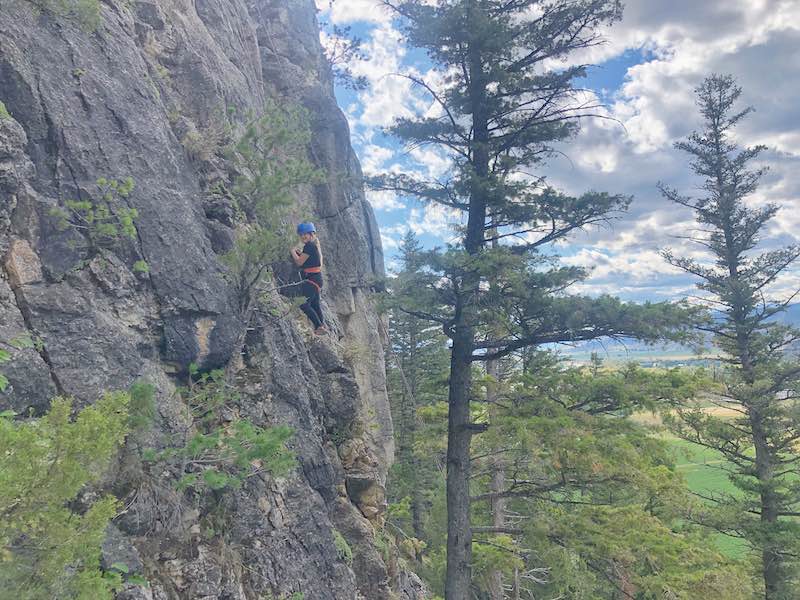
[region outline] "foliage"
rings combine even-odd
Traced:
[[[289,225],[290,210],[294,204],[293,193],[297,186],[321,182],[324,174],[307,159],[307,146],[312,138],[306,109],[294,105],[282,106],[270,101],[265,106],[261,116],[251,118],[242,136],[232,150],[232,160],[241,174],[236,178],[232,193],[240,208],[250,221],[242,230],[232,250],[223,257],[231,272],[239,292],[243,311],[249,306],[253,290],[269,274],[271,265],[285,254],[292,231]]]
[[[0,103],[0,120],[9,119],[11,118],[11,116],[5,105],[1,100]]]
[[[358,76],[354,74],[351,64],[354,60],[365,61],[367,57],[363,50],[363,39],[353,34],[351,25],[343,27],[335,24],[320,23],[323,30],[322,43],[326,59],[331,69],[334,79],[338,85],[355,90],[364,90],[369,83],[364,75]],[[329,11],[337,0],[328,0]]]
[[[229,118],[236,112],[232,106],[228,110],[218,107],[209,117],[204,127],[197,126],[190,122],[188,129],[181,141],[190,159],[201,163],[209,161],[216,155],[224,155],[226,149],[233,140],[233,127]],[[169,79],[169,72],[161,67],[160,71],[157,66],[157,71],[161,79]],[[169,120],[176,121],[180,118],[180,113],[174,113]]]
[[[134,180],[128,177],[123,180],[100,178],[96,181],[97,190],[96,199],[78,200],[67,200],[64,207],[55,207],[50,210],[50,215],[56,219],[56,225],[61,231],[71,227],[83,233],[86,239],[86,248],[94,255],[105,249],[110,250],[118,247],[125,239],[136,240],[137,232],[135,222],[139,215],[137,209],[126,206],[124,202],[134,189]]]
[[[400,294],[409,278],[413,278],[420,264],[421,247],[413,233],[408,231],[400,248],[401,269],[389,282],[389,293],[386,300],[391,346],[388,353],[386,366],[393,422],[395,426],[396,456],[387,485],[387,492],[390,503],[389,516],[392,523],[421,539],[424,535],[425,522],[429,519],[435,482],[440,480],[445,462],[441,423],[446,421],[446,407],[443,413],[437,410],[445,405],[449,359],[446,340],[440,329],[404,310],[413,299]]]
[[[501,493],[507,498],[506,510],[523,516],[518,548],[535,547],[549,560],[532,559],[522,573],[529,576],[525,585],[556,595],[580,586],[589,597],[611,597],[621,577],[646,598],[659,598],[668,590],[682,598],[692,588],[688,582],[678,595],[678,583],[704,573],[706,566],[669,558],[674,552],[704,556],[718,569],[729,569],[728,581],[747,582],[739,567],[716,555],[709,544],[693,538],[685,544],[683,535],[673,530],[677,519],[690,512],[693,504],[674,468],[666,442],[651,437],[649,431],[625,418],[634,412],[672,405],[693,396],[705,379],[691,371],[654,371],[632,366],[619,370],[562,368],[545,355],[530,359],[537,363],[501,396],[501,405],[493,413],[493,426],[481,440],[476,453],[485,454],[500,449],[507,480]],[[614,514],[609,523],[623,514],[640,522],[615,528],[598,525],[603,514]],[[488,473],[479,483],[484,492],[476,496],[486,503],[497,497]],[[629,561],[628,557],[650,556],[641,562]],[[747,597],[723,595],[718,591],[716,597]]]
[[[74,504],[83,488],[101,477],[124,440],[127,431],[129,394],[117,392],[105,395],[93,405],[82,409],[73,420],[71,401],[61,398],[55,399],[44,418],[16,422],[7,411],[0,416],[0,585],[7,596],[26,600],[82,598],[112,598],[111,591],[122,581],[118,575],[102,573],[99,566],[100,548],[108,522],[116,515],[119,508],[117,500],[109,495],[95,500],[81,499],[80,505]]]
[[[739,148],[733,141],[733,129],[753,110],[735,108],[742,91],[731,76],[711,75],[696,89],[697,101],[705,128],[675,146],[691,156],[691,170],[702,179],[704,196],[695,199],[661,184],[662,194],[671,201],[693,210],[700,227],[691,239],[707,253],[705,259],[682,257],[667,249],[663,255],[673,265],[699,279],[699,286],[715,313],[713,320],[702,325],[702,330],[711,334],[727,365],[721,381],[723,388],[718,404],[738,411],[738,417],[724,420],[690,405],[680,409],[671,422],[674,432],[682,438],[720,453],[727,463],[727,474],[737,493],[718,493],[706,498],[712,506],[698,519],[712,528],[744,538],[755,550],[767,600],[783,600],[793,597],[800,582],[800,525],[796,519],[800,505],[800,451],[800,369],[793,347],[800,338],[800,331],[780,323],[778,317],[795,296],[771,298],[770,287],[800,256],[798,244],[756,253],[762,232],[780,208],[774,204],[751,206],[746,199],[755,192],[766,169],[750,165],[766,149],[762,146]]]
[[[95,31],[101,22],[100,5],[99,0],[27,0],[33,4],[37,9],[48,12],[58,17],[74,21],[83,29],[88,32]]]
[[[248,478],[264,473],[269,473],[276,477],[285,476],[295,465],[295,455],[284,446],[293,434],[293,430],[286,426],[262,428],[243,418],[227,418],[223,416],[238,399],[237,390],[226,381],[224,372],[220,370],[200,374],[194,366],[189,386],[178,391],[191,412],[193,430],[182,443],[160,452],[147,452],[146,457],[151,463],[178,462],[182,470],[175,487],[180,491],[191,489],[198,491],[208,490],[219,491],[228,488],[237,488]]]
[[[0,348],[0,365],[7,362],[11,361],[11,353],[7,350]],[[4,392],[9,385],[9,381],[5,375],[0,371],[0,392]]]
[[[345,562],[349,566],[351,566],[353,562],[353,555],[352,550],[346,540],[338,530],[333,529],[334,544],[337,550],[339,558]]]
[[[566,367],[549,353],[534,353],[505,365],[502,382],[484,376],[476,381],[483,387],[494,387],[495,401],[473,405],[472,421],[492,424],[473,444],[472,519],[476,533],[473,549],[473,587],[484,592],[492,586],[492,574],[499,572],[507,583],[517,580],[535,597],[613,598],[621,576],[645,598],[692,598],[692,588],[708,590],[709,597],[749,598],[750,583],[741,564],[723,556],[686,523],[687,516],[702,510],[688,494],[673,462],[670,444],[628,418],[631,414],[679,406],[711,384],[704,372],[684,369],[658,370],[629,365],[619,369],[607,369],[598,361],[587,367]],[[421,480],[422,494],[430,499],[420,536],[426,547],[418,554],[415,569],[424,576],[434,591],[443,592],[445,515],[444,482],[441,473],[432,481]],[[448,407],[442,402],[418,410],[419,452],[431,463],[441,459],[447,431],[440,425]],[[404,532],[411,525],[407,498],[390,505],[389,520]],[[387,489],[406,489],[413,469],[394,468]],[[513,520],[497,530],[492,526],[497,502]],[[502,473],[502,488],[496,486],[498,472]],[[406,435],[399,421],[397,437]],[[409,458],[398,454],[400,466]]]
[[[151,384],[145,381],[138,381],[133,384],[129,391],[130,398],[128,427],[132,433],[139,432],[150,427],[156,415],[155,392],[155,387]]]
[[[618,506],[580,506],[557,516],[558,520],[543,518],[536,526],[533,539],[542,553],[555,556],[568,547],[583,559],[579,568],[566,552],[560,562],[553,558],[552,580],[547,588],[565,593],[580,586],[589,593],[588,597],[612,597],[615,587],[636,591],[636,598],[657,600],[662,598],[691,599],[700,597],[750,600],[755,590],[742,565],[725,558],[711,548],[696,532],[677,532],[643,507],[632,505]]]
[[[401,22],[407,43],[425,51],[434,64],[435,78],[412,73],[404,76],[429,95],[436,110],[398,119],[389,131],[411,148],[425,147],[451,161],[445,175],[435,181],[416,174],[391,173],[373,179],[373,186],[437,204],[457,214],[452,220],[463,222],[454,245],[425,253],[423,263],[404,295],[415,299],[407,311],[440,327],[452,341],[448,397],[447,492],[448,511],[447,598],[453,600],[470,596],[471,543],[469,486],[471,481],[469,451],[473,434],[486,430],[487,424],[472,422],[471,402],[476,396],[472,374],[475,363],[492,362],[541,344],[626,336],[649,340],[672,336],[684,329],[691,314],[686,306],[662,304],[633,305],[609,297],[593,298],[568,295],[568,289],[588,276],[585,270],[562,266],[552,254],[552,244],[568,240],[575,232],[610,220],[629,205],[630,197],[594,191],[571,197],[552,188],[537,171],[556,146],[576,133],[580,119],[593,116],[597,107],[582,100],[572,81],[585,75],[584,65],[569,66],[571,57],[601,42],[600,32],[621,18],[622,8],[620,0],[573,1],[507,0],[457,0],[433,3],[423,0],[386,0]]]

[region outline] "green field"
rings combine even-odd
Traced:
[[[684,477],[688,488],[693,492],[707,496],[716,492],[737,493],[736,489],[729,479],[725,469],[726,461],[718,452],[700,446],[688,441],[675,438],[669,438],[670,444],[674,448],[677,469]],[[740,539],[717,533],[714,537],[717,545],[721,552],[733,558],[743,558],[747,553],[747,545]]]

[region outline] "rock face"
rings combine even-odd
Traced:
[[[287,478],[253,477],[226,498],[225,535],[201,535],[201,512],[168,483],[143,476],[131,456],[122,456],[116,477],[107,483],[130,507],[112,526],[103,554],[109,564],[121,560],[150,579],[150,589],[129,587],[120,598],[250,599],[287,598],[300,591],[306,600],[417,598],[424,594],[408,573],[394,586],[374,539],[385,513],[384,482],[394,449],[384,370],[382,326],[370,296],[384,272],[378,229],[362,189],[360,167],[350,147],[347,123],[335,103],[329,72],[319,45],[314,0],[142,0],[101,2],[101,25],[88,32],[69,19],[34,10],[30,2],[0,0],[0,98],[13,118],[0,118],[0,340],[28,339],[3,369],[12,386],[0,398],[0,408],[41,414],[54,394],[72,395],[79,405],[93,402],[104,390],[124,388],[143,378],[156,386],[158,415],[150,435],[155,446],[185,427],[185,409],[173,393],[192,361],[204,369],[225,367],[234,374],[241,397],[236,410],[258,425],[289,424],[296,432],[291,442],[300,466]],[[297,216],[313,214],[325,252],[327,278],[322,300],[334,334],[321,340],[313,337],[298,310],[279,317],[265,312],[244,323],[219,256],[232,246],[234,219],[232,207],[215,184],[233,176],[221,150],[233,134],[221,123],[242,124],[226,115],[258,112],[269,98],[303,104],[312,116],[313,141],[308,156],[328,174],[325,182],[299,194]],[[135,190],[123,202],[138,210],[137,237],[100,256],[88,255],[81,232],[55,224],[51,210],[69,200],[91,197],[98,178],[135,180]],[[352,561],[336,548],[338,534],[352,547]],[[133,266],[145,260],[147,273]]]

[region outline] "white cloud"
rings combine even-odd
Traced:
[[[765,144],[771,147],[759,160],[771,167],[758,192],[748,200],[753,206],[773,201],[783,207],[764,237],[763,248],[798,242],[800,238],[800,107],[795,100],[795,85],[800,76],[800,2],[705,2],[681,11],[682,2],[657,5],[641,0],[628,3],[625,21],[610,32],[611,43],[601,50],[620,53],[627,48],[645,47],[655,51],[655,58],[629,69],[624,83],[614,95],[607,114],[624,125],[608,127],[606,122],[586,122],[578,137],[561,148],[572,160],[554,159],[546,170],[552,183],[575,194],[591,188],[634,195],[635,199],[629,214],[607,229],[597,229],[577,239],[609,258],[592,274],[586,289],[612,291],[619,284],[619,294],[639,290],[640,298],[652,293],[660,284],[670,294],[682,287],[673,285],[654,252],[669,245],[680,255],[704,259],[697,246],[675,236],[686,236],[696,227],[689,211],[667,203],[655,189],[660,180],[688,194],[698,194],[699,181],[690,173],[687,156],[673,148],[673,143],[701,125],[692,89],[709,73],[732,73],[743,88],[742,106],[752,104],[758,109],[737,128],[737,140],[744,145]],[[798,278],[791,271],[777,285],[775,291],[792,289]],[[646,278],[649,261],[630,256],[650,257],[654,278]]]
[[[323,17],[338,25],[345,25],[358,22],[377,23],[387,23],[391,18],[391,13],[381,3],[374,0],[315,0],[317,8],[321,12]]]
[[[367,191],[366,194],[368,200],[374,209],[384,211],[400,210],[406,207],[404,203],[400,201],[398,197],[394,192],[387,190],[381,190],[379,191]]]
[[[362,167],[365,173],[373,174],[385,170],[387,161],[393,158],[395,153],[392,149],[375,144],[368,144],[362,148],[360,158]]]
[[[580,135],[559,148],[568,158],[554,157],[542,171],[556,187],[576,195],[592,188],[635,196],[630,212],[608,228],[598,228],[574,238],[581,247],[565,260],[571,264],[589,264],[596,267],[583,290],[647,297],[693,293],[691,281],[675,273],[658,255],[659,248],[673,246],[680,255],[703,257],[697,248],[679,237],[689,234],[694,226],[690,211],[666,203],[655,186],[660,180],[687,193],[697,193],[698,182],[689,170],[687,157],[673,148],[673,143],[701,125],[692,90],[709,72],[732,73],[744,89],[742,105],[752,104],[758,109],[736,130],[741,144],[765,144],[771,148],[761,158],[771,169],[752,203],[774,202],[784,206],[763,240],[767,248],[800,240],[800,103],[796,102],[796,83],[800,78],[800,1],[791,0],[675,0],[671,2],[627,0],[624,18],[607,31],[608,43],[571,58],[576,63],[600,63],[631,50],[644,52],[647,60],[628,69],[623,85],[606,95],[608,120],[584,121]],[[356,74],[365,76],[371,85],[347,111],[356,139],[364,142],[360,151],[365,171],[409,171],[440,178],[450,166],[447,160],[431,148],[415,149],[405,156],[393,144],[375,135],[377,129],[391,124],[397,117],[419,114],[437,117],[439,109],[428,96],[405,79],[389,75],[415,68],[436,85],[442,80],[426,65],[413,65],[398,30],[376,0],[338,0],[327,14],[334,23],[369,22],[373,28],[366,48],[371,58],[351,64]],[[400,227],[447,241],[453,238],[452,224],[457,216],[439,207],[406,207],[408,218]],[[370,196],[379,210],[400,210],[400,203],[389,193]],[[800,281],[800,275],[790,273],[777,285],[787,290]],[[316,0],[323,10],[328,0]],[[389,237],[402,233],[387,231]]]
[[[451,160],[436,149],[429,147],[423,148],[415,148],[410,151],[410,156],[426,171],[429,178],[440,179],[451,169],[452,165]]]
[[[384,250],[394,250],[399,248],[399,242],[394,238],[390,236],[386,235],[382,233],[381,235],[382,245]]]
[[[411,229],[416,235],[431,235],[445,242],[452,241],[455,236],[454,227],[460,222],[459,213],[451,209],[431,203],[421,207],[416,207],[411,209],[409,215],[409,219],[404,228]]]

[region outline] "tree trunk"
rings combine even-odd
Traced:
[[[453,322],[449,396],[447,467],[447,507],[448,513],[447,570],[445,584],[445,600],[466,600],[470,599],[472,546],[472,534],[470,520],[470,444],[472,435],[470,409],[472,354],[474,350],[475,325],[477,316],[476,298],[481,281],[477,272],[467,270],[458,291]],[[475,174],[471,187],[464,249],[469,256],[479,255],[484,246],[487,209],[484,185],[489,172],[488,144],[489,136],[486,112],[486,92],[483,71],[483,64],[478,44],[471,39],[469,45],[470,97],[473,119],[472,164]],[[470,0],[467,17],[471,21],[479,10],[475,0]]]
[[[773,476],[772,456],[769,451],[766,434],[759,411],[750,408],[750,420],[756,456],[756,473],[761,486],[760,497],[760,518],[763,528],[770,530],[777,521],[779,512],[778,499],[771,487]],[[762,543],[762,571],[765,587],[765,600],[785,600],[789,597],[784,594],[784,575],[780,546],[771,539],[772,535],[766,534]]]
[[[416,322],[410,320],[410,354],[412,369],[409,383],[411,400],[406,417],[409,434],[409,441],[408,456],[411,464],[415,467],[412,477],[411,507],[412,525],[415,537],[422,540],[424,536],[423,527],[424,502],[422,494],[424,487],[423,482],[419,480],[420,468],[419,459],[416,455],[413,448],[417,435],[417,394],[419,377],[418,373],[417,338]]]
[[[493,570],[490,575],[489,590],[489,596],[490,600],[504,600],[505,594],[503,587],[504,582],[502,570]],[[501,458],[496,458],[494,462],[491,485],[491,491],[499,493],[505,490],[505,469]],[[506,502],[505,498],[496,497],[492,501],[492,518],[493,526],[501,528],[507,525],[505,516]]]
[[[747,412],[752,434],[755,452],[755,470],[760,486],[760,519],[763,529],[771,531],[779,516],[779,500],[772,487],[775,458],[770,450],[766,425],[757,398],[753,398],[746,405]],[[765,600],[786,600],[785,589],[785,576],[780,544],[773,541],[771,532],[762,537],[761,546],[762,575],[765,586]],[[734,319],[739,354],[738,358],[746,385],[752,390],[756,377],[755,370],[748,341],[745,311],[742,307],[734,307]],[[738,268],[735,264],[730,267],[731,278],[738,279]]]
[[[470,445],[472,433],[470,427],[471,356],[473,340],[473,327],[464,324],[455,331],[451,357],[449,397],[447,465],[447,520],[448,528],[447,551],[447,572],[445,586],[445,600],[466,600],[470,597],[471,571],[471,550],[472,536],[470,520]]]
[[[490,379],[488,384],[486,397],[490,423],[494,423],[497,412],[496,403],[498,399],[498,384],[501,375],[500,362],[495,360],[486,362],[486,371]],[[492,467],[492,477],[490,485],[491,492],[499,494],[505,491],[505,466],[503,458],[499,452],[500,448],[493,448]],[[490,600],[504,600],[505,596],[503,586],[504,582],[502,570],[495,569],[490,573],[488,591]],[[493,526],[501,528],[506,527],[506,509],[507,499],[499,496],[492,499],[491,505]],[[492,228],[490,237],[496,237],[496,229]],[[496,240],[492,245],[496,246]]]

